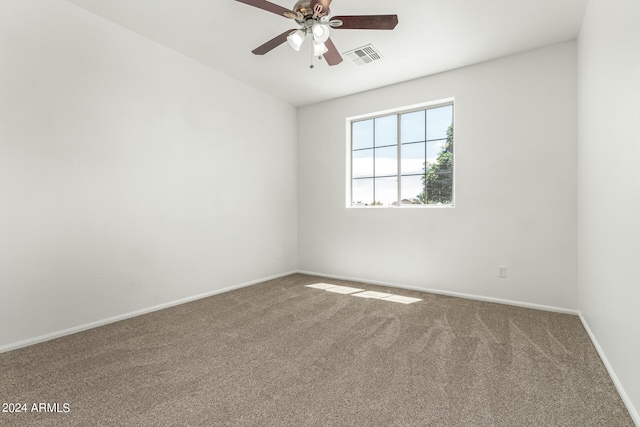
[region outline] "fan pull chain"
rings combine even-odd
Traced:
[[[315,57],[313,49],[312,52],[310,68],[313,69],[315,67],[313,63]],[[317,59],[320,60],[322,59],[322,56],[318,56]]]

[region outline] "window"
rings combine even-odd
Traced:
[[[350,206],[453,205],[453,142],[453,102],[447,102],[427,107],[378,116],[361,118],[349,120],[351,138],[350,155],[351,159],[350,196]]]

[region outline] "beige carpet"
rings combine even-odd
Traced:
[[[27,403],[28,413],[0,413],[0,426],[10,426],[463,426],[634,426],[577,316],[521,308],[296,274],[0,355],[0,401]],[[360,298],[304,287],[321,281],[424,299],[409,305],[380,300]],[[68,404],[69,413],[30,413],[33,403]]]

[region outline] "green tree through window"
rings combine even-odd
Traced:
[[[435,164],[430,165],[425,161],[423,164],[423,174],[422,179],[423,189],[419,196],[413,202],[417,204],[451,204],[453,200],[453,126],[452,124],[447,127],[447,137],[445,146],[438,156]]]

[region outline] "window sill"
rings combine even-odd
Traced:
[[[382,206],[378,205],[374,206],[346,206],[347,209],[435,209],[450,209],[454,208],[454,205],[443,205],[431,204],[429,205],[412,205],[390,206]]]

